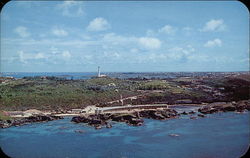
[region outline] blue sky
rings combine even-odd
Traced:
[[[201,1],[197,2],[147,1],[121,1],[117,2],[111,1],[98,2],[84,1],[11,1],[5,5],[1,12],[1,72],[92,72],[97,70],[97,65],[101,66],[102,71],[111,72],[136,72],[140,71],[147,72],[158,71],[163,72],[186,71],[248,71],[249,67],[249,13],[246,7],[238,1],[232,2]]]

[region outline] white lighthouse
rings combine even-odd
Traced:
[[[98,72],[97,77],[101,77],[100,72],[100,66],[98,66]]]

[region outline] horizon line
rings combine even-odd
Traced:
[[[171,73],[176,72],[174,73],[186,72],[190,72],[188,73],[193,72],[250,72],[250,70],[242,70],[238,71],[104,71],[101,73]],[[14,72],[10,71],[5,71],[7,72],[0,72],[1,73],[98,73],[95,71],[73,71],[69,72],[65,71],[40,71],[42,72],[36,71],[32,71],[28,72],[22,71],[18,72],[12,71]]]

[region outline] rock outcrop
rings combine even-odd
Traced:
[[[18,126],[31,123],[38,122],[45,122],[59,119],[63,119],[63,117],[59,116],[55,116],[39,115],[33,115],[35,116],[31,116],[24,118],[9,120],[0,120],[0,127],[3,128],[7,128],[13,126]]]
[[[123,122],[131,126],[139,126],[143,125],[144,121],[143,118],[154,119],[160,120],[164,120],[178,117],[179,114],[174,110],[172,109],[165,109],[163,110],[148,110],[142,111],[135,113],[124,113],[108,114],[88,115],[83,116],[79,116],[73,117],[71,121],[77,123],[85,123],[88,125],[95,127],[95,129],[99,129],[103,127],[110,128],[113,126],[110,123],[110,121],[119,122]]]
[[[249,112],[250,108],[250,100],[242,100],[244,101],[232,102],[227,103],[225,102],[220,102],[212,103],[197,110],[201,113],[204,114],[210,114],[218,112],[225,112],[232,111],[243,112],[244,110],[248,110]]]

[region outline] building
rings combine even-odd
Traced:
[[[106,77],[106,75],[101,75],[100,70],[100,66],[98,66],[98,70],[97,75],[98,78],[102,77]]]
[[[100,72],[100,66],[98,66],[98,73],[97,77],[101,77]]]

